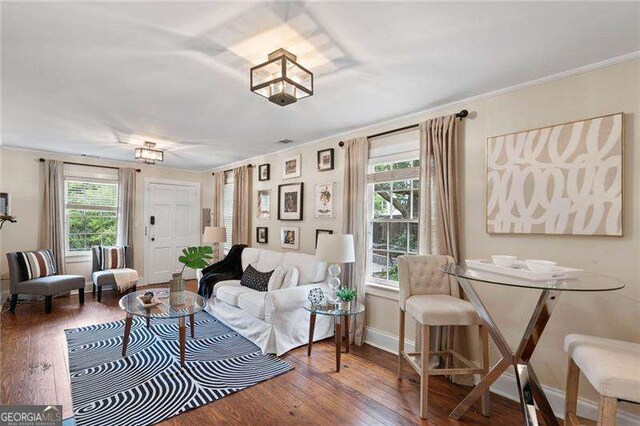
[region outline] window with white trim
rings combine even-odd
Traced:
[[[419,136],[417,130],[387,137],[386,140],[370,141],[370,148],[367,180],[368,190],[368,235],[367,282],[395,287],[398,287],[398,271],[397,258],[402,255],[418,253],[419,239],[420,186],[419,173]]]
[[[233,210],[234,192],[234,176],[232,171],[227,171],[225,174],[225,181],[223,197],[223,219],[226,230],[226,242],[222,244],[223,250],[226,255],[228,253],[232,245]]]
[[[118,181],[108,180],[66,177],[65,182],[65,229],[66,251],[68,255],[79,255],[88,254],[92,246],[101,245],[107,246],[116,244],[118,215]]]

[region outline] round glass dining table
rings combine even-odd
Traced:
[[[539,280],[526,279],[510,275],[505,275],[468,266],[464,262],[460,264],[450,264],[440,267],[444,273],[456,277],[469,300],[474,306],[500,352],[502,357],[454,410],[450,413],[450,417],[458,419],[466,412],[479,397],[483,395],[505,370],[512,366],[514,367],[525,425],[538,425],[536,410],[536,403],[547,425],[559,425],[550,404],[530,363],[531,357],[551,316],[560,295],[564,292],[602,292],[622,289],[625,285],[622,281],[612,277],[585,271],[574,271],[569,274],[562,272],[554,273],[549,279]],[[517,349],[513,351],[507,342],[472,285],[470,281],[490,285],[506,286],[527,289],[540,290],[539,298]]]

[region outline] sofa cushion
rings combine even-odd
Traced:
[[[17,287],[18,294],[19,293],[49,296],[73,290],[84,288],[86,279],[82,276],[70,275],[53,275],[51,276],[43,277],[19,283]]]
[[[92,276],[92,280],[94,284],[98,286],[109,285],[115,285],[116,283],[113,274],[110,270],[102,270],[100,271],[93,272]]]
[[[284,252],[280,252],[272,250],[262,250],[258,259],[257,262],[253,262],[252,265],[259,271],[263,272],[272,271],[282,264],[282,261],[284,256]]]
[[[268,272],[261,272],[257,270],[250,264],[243,273],[241,280],[241,285],[258,291],[268,291],[269,281],[274,272],[273,270]]]
[[[275,290],[280,289],[283,283],[283,280],[285,276],[285,269],[281,266],[277,266],[273,271],[268,283],[268,291],[272,291]]]
[[[240,280],[224,280],[214,284],[214,286],[212,292],[212,296],[214,296],[215,297],[219,288],[227,286],[240,286]]]
[[[294,287],[298,286],[299,278],[299,269],[295,266],[289,266],[285,275],[283,279],[282,285],[279,287],[282,289]]]
[[[100,255],[100,270],[116,269],[125,268],[126,264],[125,258],[126,258],[125,250],[124,246],[101,247],[100,248],[101,257]]]
[[[283,258],[283,267],[296,266],[299,271],[299,279],[298,284],[304,284],[320,282],[324,280],[327,267],[326,263],[317,261],[314,255],[299,253],[294,253],[286,252]]]
[[[260,292],[254,291],[240,294],[238,298],[238,305],[243,311],[256,318],[265,319],[265,299],[267,296],[267,292]]]
[[[241,256],[241,264],[243,271],[246,269],[249,264],[256,264],[263,250],[255,248],[248,247],[243,250]]]
[[[256,290],[251,289],[247,287],[239,285],[238,286],[232,285],[224,286],[217,289],[216,296],[217,299],[226,303],[232,306],[238,307],[238,298],[241,294],[249,292],[256,292]]]

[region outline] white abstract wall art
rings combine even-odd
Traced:
[[[623,150],[623,114],[619,113],[590,119],[487,138],[486,229],[488,233],[503,234],[549,234],[622,236],[622,172]]]

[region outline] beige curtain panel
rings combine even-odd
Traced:
[[[217,172],[213,175],[214,195],[212,214],[212,226],[216,227],[220,227],[224,226],[223,211],[224,213],[224,196],[225,174],[224,172]]]
[[[345,264],[343,270],[344,284],[357,290],[357,302],[364,304],[365,294],[367,221],[366,220],[366,193],[367,187],[366,174],[368,159],[368,141],[366,137],[347,140],[344,147],[345,157],[343,188],[343,218],[342,233],[354,235],[355,263]],[[352,329],[355,344],[360,345],[364,344],[364,313],[356,316],[355,325]]]
[[[122,168],[118,170],[118,189],[119,193],[118,214],[118,245],[127,245],[129,250],[132,254],[131,258],[133,267],[134,234],[135,220],[135,207],[136,179],[137,173],[134,168]]]
[[[65,274],[65,250],[64,213],[65,209],[64,194],[64,166],[63,161],[47,160],[44,162],[43,185],[43,193],[44,197],[43,210],[43,218],[40,236],[40,245],[42,249],[51,249],[55,257],[57,274]]]
[[[420,136],[420,243],[419,250],[421,254],[450,255],[457,261],[459,257],[459,228],[457,194],[458,181],[457,154],[457,122],[455,114],[428,120],[419,126]],[[447,342],[452,340],[454,346],[457,350],[466,345],[453,327],[433,327],[430,336],[430,345],[433,350],[440,351],[447,347]],[[418,351],[422,338],[420,328],[416,328],[415,340]],[[437,356],[429,361],[435,366],[440,362]],[[455,382],[463,382],[466,377],[456,376]]]
[[[251,168],[247,166],[241,166],[233,170],[234,176],[234,194],[233,207],[232,230],[232,244],[245,244],[249,245],[251,236],[250,222],[251,206]]]

